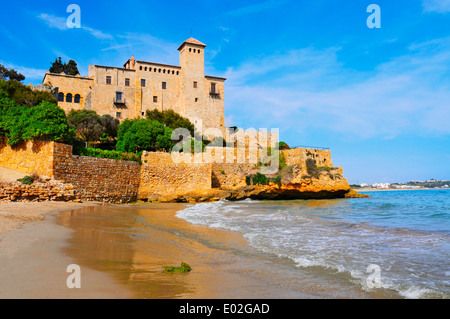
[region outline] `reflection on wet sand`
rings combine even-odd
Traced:
[[[144,205],[114,206],[110,205],[86,208],[64,212],[58,218],[58,223],[74,230],[74,234],[65,249],[65,253],[74,258],[83,266],[112,274],[117,281],[133,293],[133,298],[298,298],[339,296],[339,291],[343,289],[342,285],[319,280],[314,276],[294,271],[290,262],[277,261],[260,254],[248,245],[240,234],[202,226],[193,225],[174,216],[176,212],[186,207],[181,204],[150,204]],[[190,273],[180,274],[171,274],[163,273],[163,266],[171,265],[179,266],[182,262],[188,263],[193,269]],[[355,297],[368,297],[350,289],[349,294]]]

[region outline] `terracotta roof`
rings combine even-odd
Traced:
[[[188,39],[183,42],[178,49],[179,50],[187,43],[196,45],[200,46],[205,47],[207,46],[203,43],[191,37],[191,38]]]

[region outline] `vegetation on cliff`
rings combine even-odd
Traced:
[[[116,150],[123,152],[131,152],[135,153],[143,151],[170,151],[175,142],[171,140],[172,129],[163,125],[162,123],[148,119],[135,119],[131,120],[127,119],[119,126],[117,137],[117,141]]]
[[[6,80],[23,81],[25,78],[25,76],[13,69],[9,69],[4,66],[1,63],[0,66],[0,79],[2,80]]]
[[[35,106],[45,101],[50,103],[57,104],[57,102],[54,98],[49,92],[43,91],[37,91],[33,90],[27,86],[17,81],[11,80],[8,81],[4,80],[0,80],[0,90],[4,91],[4,92],[8,98],[14,101],[16,105],[20,106],[24,106],[28,107]]]
[[[65,142],[66,143],[71,143],[75,133],[68,123],[64,111],[56,105],[46,101],[43,101],[36,105],[26,106],[17,105],[15,101],[10,98],[6,92],[0,89],[0,137],[6,137],[9,145],[13,146],[25,141],[36,139]]]

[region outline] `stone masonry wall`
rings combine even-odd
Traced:
[[[53,175],[53,157],[55,145],[58,143],[41,141],[29,141],[13,147],[6,144],[4,140],[0,142],[0,165],[3,166],[21,171],[25,173],[32,174],[34,173],[49,178]]]
[[[75,188],[80,194],[83,199],[111,202],[128,202],[136,200],[138,196],[138,192],[141,166],[137,162],[116,160],[112,159],[98,158],[81,156],[67,155],[61,156],[55,155],[54,178],[64,182],[73,184]]]
[[[211,164],[195,163],[174,163],[170,153],[158,152],[145,152],[142,156],[142,165],[140,178],[139,195],[139,199],[153,199],[154,196],[173,195],[193,191],[210,189],[212,184],[211,179]]]

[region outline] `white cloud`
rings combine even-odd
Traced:
[[[431,12],[446,13],[450,12],[450,0],[423,0],[422,4],[425,12]]]
[[[49,27],[64,31],[69,29],[67,25],[67,19],[63,17],[60,17],[44,13],[42,13],[37,17],[46,23]],[[104,39],[112,40],[114,37],[110,34],[101,31],[87,26],[82,24],[80,29],[88,33],[94,37],[101,40],[106,40]]]
[[[310,48],[287,52],[252,61],[248,61],[236,69],[229,69],[226,75],[229,80],[226,99],[229,111],[233,113],[235,122],[244,121],[252,126],[262,123],[267,126],[293,130],[300,132],[316,128],[362,138],[378,137],[391,138],[401,134],[450,134],[450,127],[447,123],[450,116],[450,82],[447,75],[450,70],[450,37],[412,45],[408,55],[398,57],[380,65],[371,73],[348,70],[338,62],[335,49],[320,51]]]
[[[61,30],[66,30],[68,29],[67,25],[67,21],[65,18],[59,17],[44,13],[43,13],[39,15],[38,18],[45,22],[49,27],[54,28]]]

